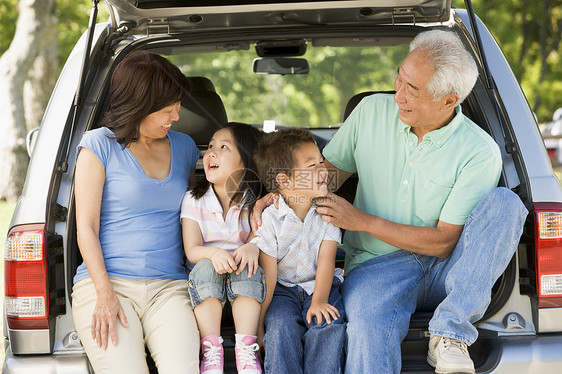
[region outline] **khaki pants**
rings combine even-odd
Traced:
[[[116,277],[109,278],[124,310],[129,326],[128,328],[123,327],[117,318],[116,325],[118,343],[115,347],[109,338],[106,351],[99,347],[91,336],[91,320],[97,299],[94,287],[90,277],[74,284],[72,296],[73,301],[72,310],[74,323],[83,345],[96,374],[107,373],[148,373],[148,368],[146,363],[145,344],[156,364],[159,374],[199,373],[199,357],[200,339],[187,288],[187,280],[135,280]]]

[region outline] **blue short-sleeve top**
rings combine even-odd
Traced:
[[[167,135],[170,141],[171,157],[170,173],[166,179],[159,180],[148,177],[129,149],[116,142],[112,130],[102,127],[85,133],[78,147],[78,151],[84,147],[92,151],[104,168],[105,176],[100,214],[100,229],[99,238],[108,275],[140,280],[153,279],[187,279],[184,263],[180,217],[181,201],[187,189],[190,175],[199,157],[199,151],[193,140],[189,136],[179,132],[169,131]],[[89,274],[84,262],[78,267],[74,282],[87,278]]]

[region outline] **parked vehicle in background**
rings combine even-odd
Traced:
[[[554,112],[552,121],[540,125],[539,127],[544,140],[545,145],[553,167],[560,167],[562,164],[562,108],[559,108]]]
[[[490,308],[477,326],[481,336],[469,349],[478,373],[562,373],[562,191],[553,171],[536,121],[519,85],[501,51],[484,24],[469,11],[451,7],[451,0],[246,1],[108,0],[109,20],[95,25],[95,11],[89,31],[80,40],[63,68],[34,143],[26,184],[11,221],[5,253],[5,309],[4,328],[6,355],[3,373],[92,373],[74,326],[71,311],[72,279],[81,260],[76,239],[73,181],[77,147],[85,131],[96,127],[106,107],[110,76],[117,63],[137,48],[160,54],[177,64],[192,82],[192,93],[182,104],[180,119],[172,128],[189,134],[203,151],[213,131],[228,121],[246,122],[268,130],[293,126],[310,128],[322,149],[361,97],[380,91],[391,91],[396,69],[408,52],[409,42],[421,31],[437,28],[454,31],[477,60],[480,76],[471,94],[463,104],[463,112],[492,136],[501,148],[503,163],[500,185],[515,190],[530,211],[516,254],[492,291]],[[403,346],[403,373],[434,372],[426,362],[430,313],[415,313]],[[223,323],[228,372],[235,372],[233,357],[233,321],[225,315]],[[352,201],[357,177],[350,178],[338,193]],[[198,164],[197,177],[203,176],[202,164]]]

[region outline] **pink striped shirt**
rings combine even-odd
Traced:
[[[239,205],[230,207],[225,219],[223,219],[223,209],[211,186],[208,191],[199,199],[193,198],[189,190],[183,198],[181,209],[181,218],[188,218],[198,223],[201,230],[203,241],[203,245],[207,247],[219,247],[232,252],[245,243],[250,233],[249,212],[247,208],[242,209]]]

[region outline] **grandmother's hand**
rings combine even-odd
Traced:
[[[116,322],[117,318],[125,328],[129,327],[124,311],[113,289],[100,292],[98,292],[97,300],[92,317],[91,332],[92,337],[96,342],[98,346],[105,350],[108,344],[108,333],[114,346],[116,346],[118,341],[117,339]]]

